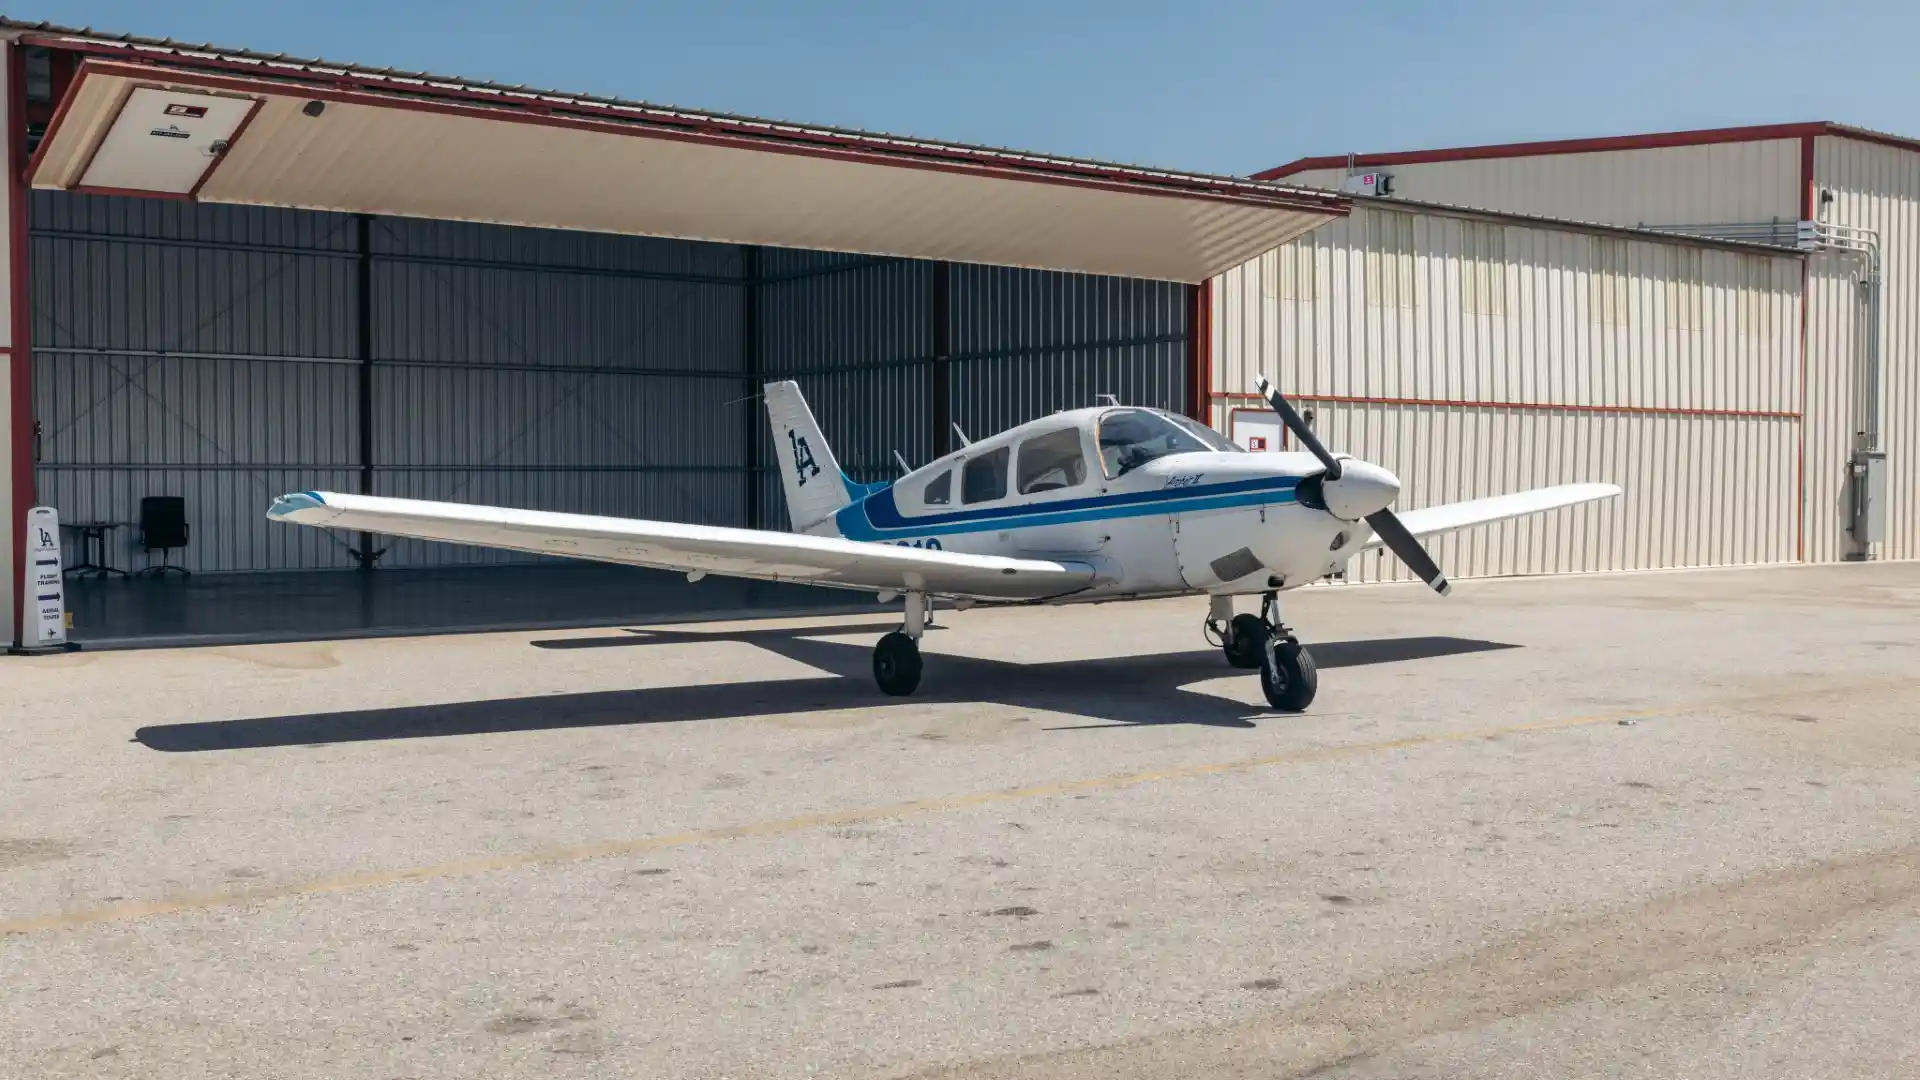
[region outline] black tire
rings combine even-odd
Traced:
[[[1258,616],[1250,614],[1235,615],[1229,625],[1229,643],[1222,648],[1231,666],[1241,669],[1256,669],[1262,666],[1269,629],[1265,621]]]
[[[922,659],[917,644],[904,633],[896,631],[885,635],[876,645],[873,658],[873,669],[876,683],[883,693],[894,696],[909,696],[917,689],[922,673]]]
[[[1261,675],[1262,689],[1271,708],[1283,712],[1302,712],[1312,703],[1317,691],[1317,669],[1310,653],[1295,641],[1276,641],[1270,651],[1264,650]]]

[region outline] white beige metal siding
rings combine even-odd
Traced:
[[[1254,375],[1265,370],[1298,398],[1332,447],[1388,466],[1407,484],[1399,505],[1412,508],[1565,481],[1609,481],[1627,490],[1618,501],[1465,533],[1435,546],[1449,572],[1460,576],[1764,563],[1795,559],[1800,263],[1792,256],[1511,225],[1371,207],[1228,273],[1215,283],[1214,423],[1228,431],[1233,407],[1249,407]],[[1405,575],[1396,563],[1370,555],[1351,566],[1355,578]]]
[[[1920,152],[1850,138],[1820,137],[1815,146],[1815,186],[1834,195],[1822,214],[1825,221],[1876,230],[1883,255],[1880,432],[1888,470],[1887,540],[1869,554],[1883,558],[1920,558],[1920,440],[1913,431],[1920,418]],[[1859,285],[1859,258],[1827,254],[1813,261],[1808,302],[1809,350],[1807,457],[1809,507],[1826,517],[1824,528],[1809,531],[1808,559],[1822,561],[1843,558],[1858,549],[1848,535],[1849,493],[1846,481],[1847,462],[1862,420],[1857,407],[1865,312]]]
[[[1797,139],[1421,163],[1378,167],[1393,176],[1392,197],[1518,213],[1622,225],[1743,221],[1796,220],[1800,209],[1801,140]],[[1275,182],[1337,190],[1345,169],[1310,170]]]

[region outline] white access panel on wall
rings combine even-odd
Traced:
[[[1277,451],[1285,449],[1283,425],[1277,414],[1268,409],[1233,409],[1230,418],[1230,438],[1241,447],[1254,452]]]
[[[194,193],[259,102],[255,99],[143,87],[134,88],[80,179],[80,186],[132,192],[185,195]]]

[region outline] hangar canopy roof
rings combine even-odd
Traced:
[[[27,42],[83,56],[27,169],[32,187],[560,228],[1043,268],[1190,282],[1203,281],[1349,211],[1349,200],[1337,194],[1275,187],[1271,184],[792,124],[305,60],[11,23]]]

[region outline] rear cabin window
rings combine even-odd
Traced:
[[[951,501],[952,471],[947,469],[925,485],[923,493],[923,503],[928,506],[942,506],[949,505]]]
[[[1029,438],[1020,444],[1017,457],[1017,491],[1023,495],[1073,487],[1085,482],[1087,469],[1079,428],[1062,429]]]
[[[998,500],[1006,496],[1010,448],[1004,446],[984,453],[966,462],[963,468],[963,501],[968,504]]]

